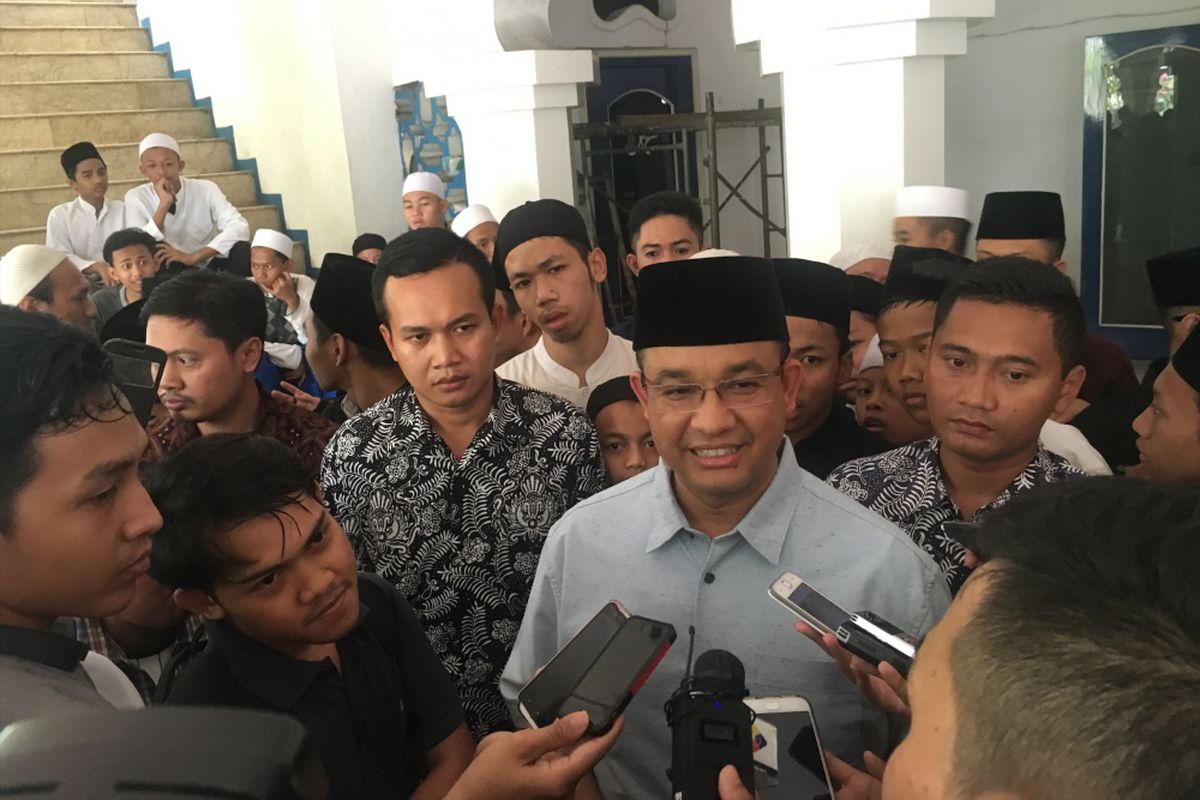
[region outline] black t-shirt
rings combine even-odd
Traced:
[[[879,454],[892,449],[891,445],[874,433],[858,425],[854,413],[835,398],[834,406],[825,421],[808,437],[794,444],[797,460],[801,468],[824,480],[837,467],[856,458]]]
[[[303,722],[325,766],[334,798],[408,798],[423,773],[422,757],[465,721],[457,691],[428,642],[419,622],[399,591],[374,575],[359,573],[360,618],[356,627],[337,644],[343,670],[339,673],[328,658],[321,662],[299,661],[248,637],[226,622],[208,623],[209,645],[182,673],[168,695],[167,703],[279,710],[292,715]]]

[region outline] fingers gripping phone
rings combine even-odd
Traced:
[[[752,728],[755,786],[759,800],[832,800],[834,793],[811,706],[803,696],[749,698],[744,702],[756,713]]]
[[[836,634],[837,629],[851,618],[851,613],[841,608],[795,574],[790,572],[785,572],[771,585],[768,595],[821,632]]]

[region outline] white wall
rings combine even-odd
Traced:
[[[1074,277],[1078,279],[1081,226],[1084,38],[1093,35],[1200,23],[1200,5],[1191,0],[997,0],[995,18],[969,28],[968,55],[947,60],[946,116],[947,184],[969,189],[976,215],[988,190],[1040,189],[1060,192],[1063,198],[1069,240],[1066,255]]]

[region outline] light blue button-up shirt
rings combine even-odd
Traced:
[[[542,553],[521,629],[501,681],[501,691],[517,720],[516,697],[522,686],[610,599],[618,599],[633,613],[674,624],[679,639],[628,707],[624,734],[595,772],[607,800],[669,798],[670,734],[663,707],[685,676],[689,626],[696,626],[695,654],[716,648],[728,650],[745,664],[747,687],[753,696],[802,695],[811,701],[824,746],[840,756],[857,762],[866,748],[883,753],[887,739],[887,720],[841,673],[826,653],[794,631],[795,616],[768,597],[768,588],[783,571],[793,571],[847,610],[871,610],[911,633],[923,634],[943,615],[951,600],[940,569],[905,533],[798,467],[791,445],[785,442],[777,472],[766,492],[732,532],[713,539],[690,528],[672,490],[671,472],[663,464],[577,504],[552,528]]]

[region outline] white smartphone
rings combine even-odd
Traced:
[[[834,793],[817,728],[810,704],[805,698],[798,696],[747,698],[745,702],[757,714],[751,727],[756,789],[759,800],[832,800]]]
[[[768,595],[823,633],[836,633],[839,627],[850,619],[852,615],[827,598],[792,572],[785,572],[770,587]]]

